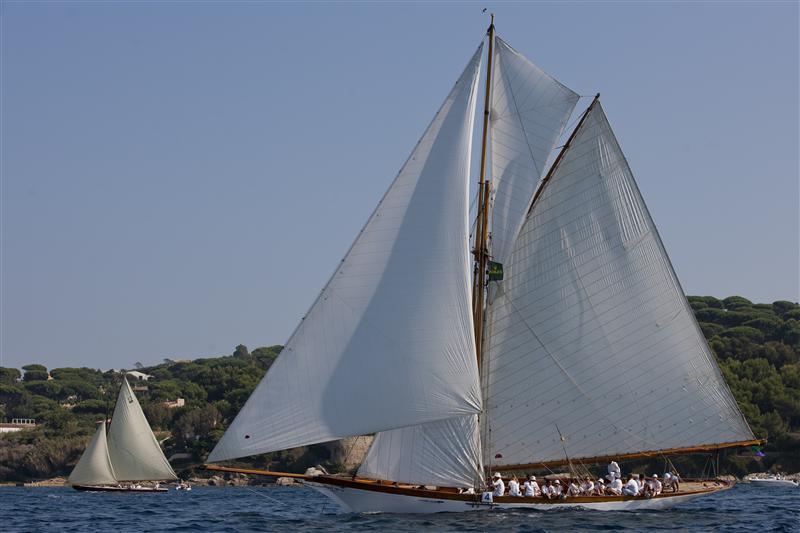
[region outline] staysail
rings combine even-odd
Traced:
[[[470,308],[470,267],[468,253],[468,173],[475,90],[481,57],[478,49],[412,153],[332,277],[279,356],[210,455],[208,461],[217,461],[479,413],[481,404]]]
[[[518,237],[506,273],[504,294],[494,301],[491,331],[491,356],[486,367],[488,435],[484,441],[485,461],[492,466],[533,465],[545,462],[746,441],[754,438],[724,381],[692,313],[629,168],[598,101],[589,110],[558,166],[541,190]]]
[[[109,456],[106,438],[106,425],[103,421],[97,424],[97,429],[92,439],[69,476],[68,483],[72,485],[94,486],[99,485],[117,485],[117,480]]]
[[[494,261],[505,263],[511,253],[514,241],[527,213],[533,193],[545,170],[545,165],[579,98],[577,94],[544,72],[500,38],[496,37],[495,46],[490,120],[491,162],[494,198],[491,217],[492,225],[491,255]]]
[[[124,378],[116,404],[108,433],[108,452],[114,472],[117,481],[149,481],[178,479],[164,455],[126,378]]]

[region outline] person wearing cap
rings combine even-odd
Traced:
[[[561,484],[560,480],[556,479],[553,484],[551,490],[551,496],[556,498],[560,497],[563,493],[563,488]]]
[[[493,487],[493,491],[492,496],[495,497],[503,496],[505,492],[505,485],[503,481],[500,473],[495,473],[493,477],[492,485]]]
[[[522,496],[520,489],[519,483],[517,478],[514,474],[508,485],[509,489],[509,496],[513,496],[518,497]]]
[[[525,481],[523,487],[524,492],[524,496],[529,497],[537,497],[541,495],[541,491],[537,482],[535,475],[531,475],[528,480]]]
[[[599,478],[595,484],[595,486],[593,494],[601,496],[606,494],[606,489],[604,480],[601,476],[601,478]]]
[[[672,492],[679,492],[679,479],[677,474],[672,474],[668,472],[664,476],[663,489],[670,488]]]
[[[594,492],[595,484],[591,480],[589,476],[586,476],[584,482],[582,483],[580,488],[582,493],[586,495],[590,495]]]
[[[663,488],[662,484],[658,478],[657,474],[653,474],[652,479],[648,481],[649,489],[653,496],[661,494]]]
[[[622,490],[622,494],[629,496],[638,496],[640,491],[640,490],[636,475],[632,475],[627,477],[627,481]]]

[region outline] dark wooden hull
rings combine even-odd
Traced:
[[[98,492],[124,492],[147,493],[163,493],[168,492],[168,489],[160,487],[159,488],[149,487],[134,488],[126,487],[104,486],[94,486],[72,485],[72,488],[79,491]]]

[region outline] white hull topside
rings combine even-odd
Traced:
[[[487,503],[473,502],[370,491],[347,487],[334,486],[307,481],[304,483],[336,502],[348,512],[364,513],[373,512],[400,513],[417,513],[424,514],[444,512],[460,512],[496,509],[526,509],[543,510],[577,508],[602,511],[628,511],[648,509],[655,510],[666,509],[710,493],[677,494],[673,496],[664,496],[650,499],[642,498],[613,501],[602,501],[589,503],[549,502],[538,503],[526,498],[520,498],[520,503]]]
[[[796,486],[800,486],[795,481],[787,479],[776,479],[772,478],[762,479],[755,478],[749,480],[750,483],[761,484],[777,485]]]

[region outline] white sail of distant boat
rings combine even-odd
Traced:
[[[126,490],[121,484],[125,482],[156,481],[176,480],[177,476],[166,458],[149,425],[138,401],[126,378],[123,378],[112,419],[107,434],[105,420],[99,423],[95,434],[67,480],[75,488],[86,490]]]
[[[479,48],[392,185],[281,354],[210,455],[214,462],[358,435],[377,434],[356,476],[284,474],[298,477],[352,511],[434,512],[509,507],[577,506],[599,510],[663,508],[731,486],[719,481],[682,485],[680,492],[647,498],[603,494],[564,501],[507,497],[481,499],[487,473],[493,468],[516,471],[619,459],[708,451],[759,443],[743,418],[696,323],[654,225],[596,96],[555,158],[552,153],[580,96],[534,65],[495,34],[490,25],[475,232],[469,242],[467,204],[472,135],[481,52]],[[467,254],[475,255],[472,270]]]

